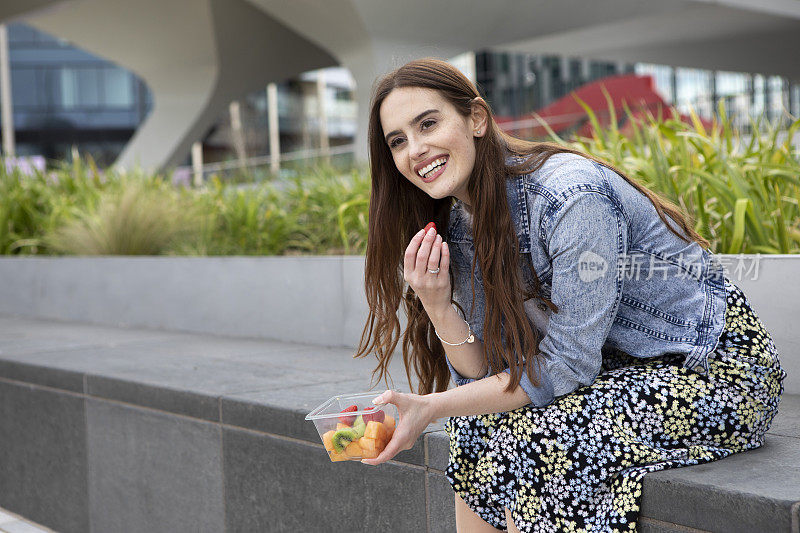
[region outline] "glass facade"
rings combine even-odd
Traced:
[[[483,51],[475,53],[476,73],[476,81],[483,96],[490,104],[496,115],[503,117],[518,117],[539,109],[568,94],[573,90],[593,80],[608,76],[633,71],[633,65],[595,61],[557,56],[540,56]]]
[[[791,120],[791,116],[797,118],[800,114],[800,84],[792,84],[786,79],[779,76],[767,76],[756,74],[677,68],[659,65],[636,64],[636,73],[653,75],[657,90],[669,103],[676,106],[683,113],[687,113],[691,107],[703,118],[711,119],[717,112],[718,101],[722,100],[733,125],[742,131],[749,132],[751,128],[751,118],[757,120],[761,118],[785,127]]]
[[[734,126],[747,133],[751,127],[751,118],[761,117],[772,122],[778,121],[785,127],[793,117],[800,117],[800,85],[791,83],[781,76],[716,71],[640,63],[634,64],[598,61],[557,56],[540,56],[494,52],[475,52],[476,77],[481,93],[491,105],[498,116],[516,118],[540,109],[586,83],[608,76],[629,73],[652,76],[657,91],[668,104],[676,106],[681,113],[687,113],[691,107],[701,117],[711,119],[717,112],[718,101],[722,100]]]
[[[16,23],[7,25],[8,30],[14,121],[18,155],[43,155],[52,162],[68,159],[74,145],[81,154],[88,154],[103,166],[111,163],[119,154],[148,113],[151,105],[151,97],[146,85],[132,73],[110,62],[73,47],[68,43],[23,24]]]

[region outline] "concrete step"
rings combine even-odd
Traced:
[[[447,437],[440,423],[431,425],[415,446],[381,467],[329,462],[313,425],[304,420],[305,413],[336,393],[368,391],[373,361],[352,359],[352,350],[257,340],[0,317],[0,436],[0,506],[59,531],[235,531],[334,530],[340,527],[402,531],[454,531],[453,494],[444,475],[448,456]],[[645,478],[640,531],[798,531],[800,495],[800,395],[785,395],[764,447],[713,463],[649,474]],[[396,389],[408,390],[400,360],[390,366]]]

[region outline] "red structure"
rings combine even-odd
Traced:
[[[675,118],[675,113],[656,91],[653,78],[647,75],[641,76],[630,74],[603,78],[582,86],[571,93],[535,112],[518,118],[504,117],[495,117],[501,127],[507,125],[517,135],[528,138],[540,138],[548,136],[547,130],[539,124],[536,115],[546,122],[551,129],[560,135],[574,133],[579,136],[591,137],[592,127],[586,112],[575,97],[579,98],[591,108],[603,128],[610,124],[609,101],[603,91],[604,87],[615,110],[619,130],[623,133],[630,130],[629,118],[625,110],[625,104],[631,111],[634,119],[644,120],[648,114],[661,119]],[[700,119],[707,130],[713,127],[711,121]],[[679,115],[682,121],[691,123],[691,118],[686,115]],[[515,127],[512,122],[523,122],[523,127]]]

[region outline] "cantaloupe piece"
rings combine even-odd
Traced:
[[[350,459],[349,458],[344,452],[340,453],[336,453],[335,451],[329,451],[329,455],[332,462],[342,461],[346,461]]]
[[[334,448],[332,440],[333,436],[336,431],[334,430],[330,430],[323,435],[323,443],[326,450],[330,451],[334,451]]]
[[[368,451],[373,452],[377,450],[377,442],[375,439],[363,437],[358,440],[359,444],[363,451]]]
[[[378,456],[380,452],[377,450],[369,450],[362,448],[362,458],[370,458],[375,459],[373,458],[379,457]]]
[[[338,422],[336,427],[336,431],[343,429],[350,429],[351,427],[351,426]]]
[[[344,451],[344,454],[351,458],[360,458],[362,455],[362,449],[357,441],[354,441],[347,445]]]
[[[383,423],[374,421],[369,421],[367,425],[365,432],[364,437],[373,439],[378,440],[386,440],[386,431],[385,427]]]
[[[383,423],[386,427],[386,428],[392,432],[393,432],[396,426],[396,422],[394,418],[390,415],[386,415],[384,420]]]

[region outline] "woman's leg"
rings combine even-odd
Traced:
[[[485,521],[477,514],[469,508],[462,498],[457,494],[455,494],[455,512],[457,533],[494,533],[499,531]],[[509,531],[519,531],[515,529]]]
[[[513,519],[509,510],[509,509],[504,507],[506,518],[507,529],[508,533],[521,533],[519,529],[514,525]]]

